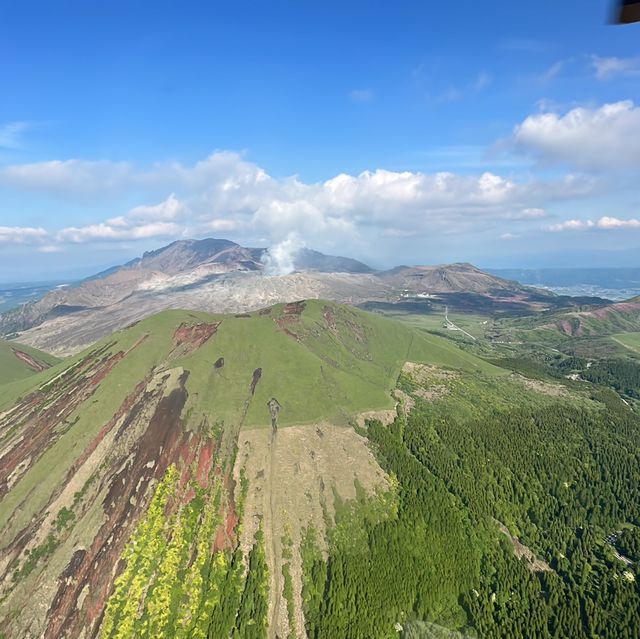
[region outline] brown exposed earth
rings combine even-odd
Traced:
[[[127,395],[110,419],[85,444],[61,481],[50,487],[46,500],[26,525],[19,520],[21,509],[19,502],[12,515],[0,524],[0,632],[13,637],[12,629],[19,628],[21,638],[96,638],[115,577],[125,566],[118,560],[140,518],[145,514],[157,484],[172,463],[180,470],[179,488],[167,506],[169,517],[194,497],[191,478],[206,489],[215,478],[223,476],[223,498],[220,504],[221,524],[215,539],[218,549],[236,546],[235,480],[229,471],[222,471],[219,439],[213,439],[205,423],[196,431],[186,428],[181,415],[187,400],[186,382],[190,373],[181,368],[151,372]],[[1,489],[5,492],[66,432],[68,417],[89,398],[123,356],[122,352],[111,354],[107,343],[19,402],[16,408],[0,416]],[[48,547],[46,561],[31,565],[29,558],[43,552]],[[64,517],[71,517],[74,525],[67,525]],[[27,493],[23,499],[34,499]]]
[[[500,532],[506,536],[512,544],[514,549],[514,553],[517,558],[525,560],[529,569],[533,572],[551,572],[552,570],[548,563],[537,557],[532,550],[520,542],[518,538],[512,535],[506,526],[496,521],[498,525]]]
[[[451,391],[451,383],[460,377],[459,373],[434,366],[410,362],[406,362],[402,369],[402,373],[418,386],[411,391],[412,398],[420,398],[430,402],[438,400],[448,395]]]
[[[216,322],[211,324],[203,322],[193,324],[182,323],[176,330],[173,336],[173,341],[175,349],[182,355],[191,353],[197,350],[215,334],[221,322]]]
[[[50,366],[43,362],[36,359],[30,355],[22,351],[13,348],[12,351],[16,357],[36,372],[41,372],[49,368]]]

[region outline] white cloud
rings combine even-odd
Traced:
[[[74,198],[100,194],[111,194],[131,181],[132,167],[127,162],[91,161],[76,159],[63,160],[57,160],[18,165],[12,165],[0,168],[0,183],[9,186],[32,192],[41,192],[62,197]]]
[[[164,201],[155,205],[144,205],[133,208],[125,215],[114,217],[102,222],[81,227],[69,227],[59,230],[56,234],[56,239],[60,242],[80,243],[96,241],[136,240],[160,237],[168,238],[184,234],[185,228],[177,223],[177,219],[184,216],[188,213],[188,208],[172,194]]]
[[[369,88],[364,89],[355,89],[349,92],[349,98],[355,102],[367,102],[372,100],[374,96],[373,90]]]
[[[604,217],[600,218],[596,224],[598,228],[607,229],[630,228],[640,228],[640,220],[636,219],[621,220],[617,218],[604,216]]]
[[[570,175],[554,180],[518,179],[489,172],[473,175],[444,172],[431,173],[383,170],[365,171],[357,175],[340,174],[323,182],[309,183],[294,177],[276,179],[260,167],[231,152],[218,152],[190,166],[175,162],[155,165],[145,170],[118,163],[89,163],[74,161],[48,163],[70,189],[89,173],[96,192],[105,191],[99,172],[104,171],[104,183],[110,185],[122,174],[132,193],[148,193],[149,202],[107,219],[97,219],[89,225],[51,229],[46,245],[131,241],[158,238],[201,237],[209,235],[230,236],[240,241],[262,238],[273,245],[283,242],[293,234],[310,245],[326,251],[346,242],[352,247],[374,245],[380,234],[392,238],[430,238],[439,233],[450,234],[480,231],[509,222],[520,225],[545,216],[544,207],[551,202],[582,197],[593,192],[596,179]],[[33,165],[5,167],[4,174],[29,176]],[[161,202],[152,199],[159,190],[164,192]]]
[[[155,205],[143,205],[133,208],[129,213],[130,218],[139,220],[170,221],[175,220],[188,214],[188,209],[173,193],[164,201]]]
[[[512,142],[518,150],[532,154],[543,162],[557,162],[570,164],[581,168],[605,170],[640,167],[640,109],[630,100],[604,105],[598,108],[578,107],[562,115],[552,112],[533,115],[528,117],[514,129]]]
[[[56,232],[56,239],[61,242],[80,243],[98,241],[127,240],[134,240],[164,237],[168,238],[182,235],[182,228],[176,224],[163,222],[148,223],[134,226],[127,224],[125,219],[121,217],[112,219],[105,222],[89,225],[82,227],[68,227]]]
[[[591,55],[591,66],[598,80],[607,80],[622,76],[633,77],[640,76],[640,57],[627,58],[611,57],[602,57],[595,55]]]
[[[14,227],[0,226],[0,244],[31,244],[41,242],[47,238],[48,234],[46,230],[40,227],[36,228],[30,227]]]
[[[29,127],[28,122],[13,122],[0,125],[0,148],[9,149],[16,149],[20,148],[22,135]]]
[[[571,219],[548,227],[545,229],[552,232],[573,231],[582,231],[592,229],[608,230],[621,229],[640,229],[640,220],[636,219],[630,219],[624,220],[614,217],[604,216],[595,221],[590,219],[581,220],[579,219]]]

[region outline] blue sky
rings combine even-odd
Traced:
[[[486,266],[638,265],[640,226],[640,25],[608,26],[609,3],[603,0],[456,2],[234,2],[115,2],[14,2],[4,8],[0,29],[0,281],[93,271],[182,237],[223,236],[246,244],[308,246],[329,252],[353,255],[380,267],[402,262],[429,263],[463,260]]]

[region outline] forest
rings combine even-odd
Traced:
[[[372,509],[368,497],[338,514],[327,560],[322,559],[310,530],[303,548],[305,572],[304,601],[308,635],[313,638],[346,637],[448,636],[442,628],[456,629],[464,636],[488,638],[574,637],[629,638],[640,636],[640,596],[637,563],[640,538],[640,425],[636,414],[611,391],[595,386],[584,405],[558,401],[532,402],[506,407],[478,394],[474,408],[461,418],[435,403],[418,400],[408,417],[399,417],[390,428],[372,421],[364,432],[384,469],[395,479],[390,509]]]

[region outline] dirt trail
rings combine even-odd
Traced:
[[[270,613],[269,630],[269,639],[275,639],[277,635],[278,621],[278,615],[280,610],[283,584],[282,585],[281,573],[277,568],[279,561],[277,561],[279,554],[277,535],[275,531],[276,512],[274,478],[277,458],[276,453],[277,439],[277,428],[272,428],[272,432],[270,446],[270,457],[268,487],[269,492],[270,528],[271,548],[272,560],[271,564],[273,567],[270,573],[270,588],[272,595],[272,605]]]
[[[293,597],[296,631],[295,636],[299,639],[305,637],[302,603],[302,568],[299,552],[303,532],[311,523],[316,530],[318,544],[326,551],[325,535],[327,522],[334,518],[334,490],[344,499],[354,499],[356,495],[355,483],[356,478],[369,493],[387,484],[384,473],[377,464],[365,440],[351,428],[335,426],[325,422],[303,426],[272,429],[268,427],[241,431],[238,443],[238,451],[234,476],[239,477],[243,468],[249,482],[240,541],[243,552],[250,550],[257,528],[262,525],[269,572],[270,595],[268,638],[288,637],[289,623],[282,572],[283,536],[291,541],[292,558],[288,560],[293,584]]]

